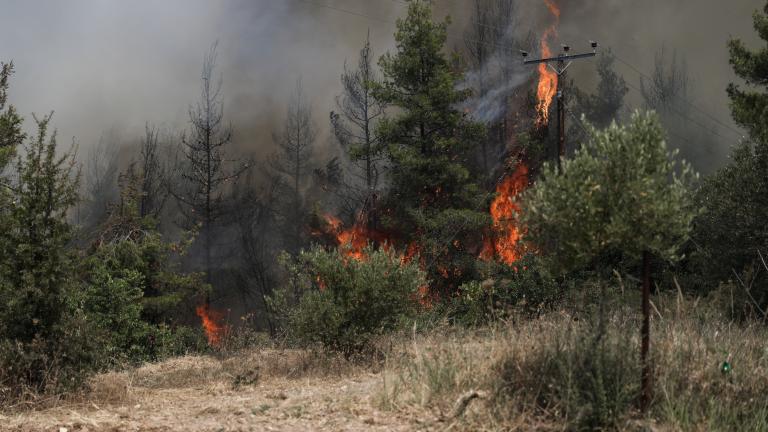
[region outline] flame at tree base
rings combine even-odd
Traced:
[[[223,315],[221,312],[213,310],[207,305],[200,305],[196,307],[196,313],[200,318],[210,346],[217,347],[221,344],[222,339],[228,331],[228,326],[220,323],[223,319]]]
[[[525,246],[520,242],[525,231],[516,224],[516,215],[520,210],[520,206],[516,199],[519,194],[528,186],[528,168],[524,163],[519,163],[516,169],[512,174],[505,177],[496,189],[497,195],[491,204],[490,209],[493,224],[490,235],[485,235],[484,244],[479,258],[489,261],[495,257],[501,262],[511,265],[520,259],[525,251]]]

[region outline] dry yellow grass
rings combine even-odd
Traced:
[[[546,358],[563,354],[563,364],[578,372],[578,364],[570,363],[566,353],[580,352],[594,334],[593,322],[563,311],[535,319],[523,319],[479,329],[464,329],[447,326],[392,335],[379,342],[385,357],[370,363],[350,362],[341,357],[314,351],[267,349],[251,350],[227,356],[185,356],[127,371],[104,374],[92,378],[86,398],[35,411],[12,411],[0,417],[0,430],[33,431],[65,427],[69,431],[100,430],[272,430],[277,431],[322,430],[474,430],[564,430],[583,420],[584,412],[569,410],[553,388],[564,384],[544,375],[541,365],[558,359]],[[696,302],[670,297],[656,298],[653,326],[653,345],[656,385],[655,403],[650,417],[642,417],[630,406],[611,420],[611,428],[623,430],[765,430],[768,414],[768,351],[765,344],[768,334],[763,324],[738,325]],[[612,304],[606,318],[606,337],[627,361],[605,366],[636,379],[633,365],[638,342],[637,319],[632,302]],[[718,367],[729,356],[735,371],[725,376]]]

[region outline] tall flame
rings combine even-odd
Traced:
[[[528,168],[524,163],[519,163],[514,173],[505,177],[496,189],[497,195],[491,204],[490,213],[493,221],[492,234],[486,236],[480,258],[490,260],[495,256],[500,261],[508,265],[512,264],[520,259],[524,248],[520,243],[524,231],[516,224],[515,213],[519,212],[520,208],[516,198],[528,185]]]
[[[228,332],[228,326],[221,324],[223,317],[223,313],[210,309],[209,305],[200,305],[196,307],[196,313],[201,319],[209,344],[210,345],[215,347],[220,345],[223,337]]]
[[[538,114],[536,123],[539,127],[547,124],[549,120],[549,110],[552,100],[556,93],[558,84],[558,75],[548,67],[546,63],[540,63],[538,67],[539,78],[537,86],[537,104],[536,109]],[[541,54],[543,58],[552,56],[552,52],[549,46],[549,39],[557,35],[557,25],[559,24],[560,10],[553,0],[543,0],[551,14],[555,17],[555,21],[550,27],[545,30],[540,41]]]

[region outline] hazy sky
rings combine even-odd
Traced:
[[[340,87],[338,81],[345,57],[353,62],[369,28],[377,55],[393,46],[394,19],[406,8],[399,0],[112,0],[3,0],[0,6],[0,60],[14,60],[17,72],[11,83],[11,99],[24,115],[55,110],[54,122],[63,141],[73,136],[87,149],[106,129],[117,129],[127,136],[140,136],[145,120],[179,129],[186,126],[187,107],[197,99],[202,57],[213,42],[219,40],[220,68],[224,81],[225,113],[234,124],[239,147],[263,154],[271,145],[270,139],[297,79],[301,76],[314,108],[316,122],[326,130],[327,114]],[[695,81],[697,104],[722,120],[729,121],[724,87],[732,80],[725,44],[730,34],[755,41],[750,12],[763,6],[765,0],[559,0],[563,7],[561,38],[576,47],[596,38],[644,71],[651,71],[654,52],[663,45],[685,55]],[[466,5],[472,0],[436,0],[439,11],[454,14],[453,34],[460,36],[468,16]],[[539,0],[524,0],[525,16],[520,25],[540,32],[544,8]],[[574,66],[574,76],[588,82],[595,72],[591,65]],[[617,65],[628,81],[638,86],[638,75],[621,65]],[[369,19],[318,6],[318,3],[361,13],[375,18]]]

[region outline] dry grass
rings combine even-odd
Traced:
[[[497,325],[491,329],[463,330],[444,328],[421,335],[412,335],[390,353],[374,403],[383,410],[406,411],[419,407],[430,410],[454,428],[469,430],[550,430],[602,428],[624,430],[768,430],[768,330],[762,323],[738,324],[731,322],[700,300],[687,300],[677,296],[664,296],[656,299],[652,328],[652,350],[656,390],[652,410],[648,416],[641,415],[634,404],[639,384],[639,318],[634,312],[638,300],[631,296],[608,306],[601,339],[597,339],[596,320],[561,312],[535,319]],[[472,404],[463,418],[451,419],[450,413],[459,396],[471,390],[479,390],[488,396]],[[725,374],[719,370],[722,362],[730,358],[734,372]]]
[[[19,411],[11,418],[0,418],[10,424],[35,426],[18,431],[36,430],[53,425],[89,425],[90,430],[116,425],[149,426],[165,425],[169,430],[209,429],[237,430],[243,425],[257,425],[256,430],[341,430],[583,430],[598,427],[607,430],[768,430],[768,330],[762,323],[740,324],[731,322],[704,302],[667,295],[655,298],[652,345],[656,390],[652,411],[647,417],[639,414],[634,403],[639,377],[637,361],[639,323],[635,298],[621,299],[606,308],[604,332],[596,332],[595,311],[557,312],[535,319],[520,319],[480,329],[440,326],[422,332],[415,330],[386,337],[378,343],[385,360],[374,358],[367,363],[317,351],[265,348],[217,356],[187,356],[92,378],[85,401],[35,413]],[[719,365],[730,358],[734,372],[723,375]]]

